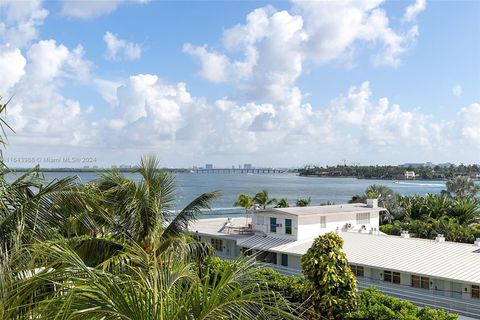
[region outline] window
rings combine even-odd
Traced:
[[[370,224],[370,212],[365,212],[367,213],[357,213],[356,216],[356,223],[357,225],[361,225]]]
[[[392,272],[390,271],[384,271],[383,274],[384,274],[383,277],[383,281],[388,282],[392,282]]]
[[[288,267],[288,255],[286,254],[282,254],[281,257],[281,265],[287,267]]]
[[[364,267],[362,266],[350,265],[350,267],[355,276],[360,277],[364,277]]]
[[[223,241],[220,239],[212,238],[211,241],[212,246],[216,249],[215,250],[219,251],[223,251]]]
[[[400,274],[399,272],[395,272],[389,271],[384,270],[383,272],[384,276],[383,280],[386,282],[390,282],[396,284],[400,284]]]
[[[430,281],[428,277],[421,277],[421,288],[424,289],[428,289],[430,288],[429,284],[429,280]]]
[[[430,279],[427,277],[422,277],[414,275],[412,275],[411,278],[411,286],[416,288],[429,289],[430,287],[430,283],[429,285]]]
[[[480,299],[480,286],[476,285],[472,285],[471,288],[471,297],[476,299]]]
[[[416,288],[420,288],[420,277],[418,276],[412,275],[411,278],[411,286]]]
[[[400,284],[400,273],[397,272],[393,272],[392,282],[395,284]]]
[[[277,221],[276,223],[277,219],[273,217],[270,217],[270,232],[272,233],[276,233]]]
[[[326,228],[326,216],[321,216],[320,219],[320,228]]]
[[[291,236],[292,232],[292,220],[290,219],[285,219],[285,234],[290,234]]]

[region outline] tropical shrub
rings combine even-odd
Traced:
[[[343,239],[338,235],[334,233],[327,233],[324,235],[320,236],[315,239],[312,245],[302,257],[301,262],[302,270],[305,277],[305,294],[308,298],[313,310],[311,317],[313,319],[325,318],[332,319],[341,319],[343,314],[354,309],[356,304],[357,294],[357,285],[355,277],[350,268],[345,254],[342,250],[343,244]]]
[[[300,276],[289,276],[283,275],[273,269],[265,267],[265,268],[258,268],[252,276],[258,283],[264,285],[270,290],[272,290],[282,295],[286,299],[293,303],[297,303],[301,304],[305,301],[304,292],[304,277]],[[211,281],[218,280],[223,269],[230,268],[234,263],[233,261],[225,260],[215,257],[209,257],[205,262],[203,270],[208,270],[211,277]]]
[[[356,310],[347,314],[345,317],[346,319],[365,320],[431,320],[453,320],[458,319],[458,315],[439,310],[434,310],[427,307],[419,308],[410,302],[397,299],[386,295],[374,288],[365,289],[359,296],[358,303]]]
[[[448,242],[449,241],[468,243],[473,243],[476,239],[480,237],[480,224],[477,223],[466,226],[459,224],[456,219],[447,216],[443,216],[437,219],[430,218],[423,220],[418,220],[394,221],[393,223],[380,226],[380,231],[390,235],[400,235],[401,231],[405,230],[409,231],[410,235],[413,237],[428,239],[434,239],[439,234],[443,234]]]

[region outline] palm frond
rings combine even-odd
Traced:
[[[188,231],[187,229],[189,224],[190,223],[198,218],[202,211],[202,209],[211,209],[211,205],[214,200],[220,197],[220,191],[215,191],[213,192],[205,193],[201,195],[188,204],[187,206],[174,216],[173,220],[169,221],[167,219],[168,224],[164,231],[162,235],[163,238],[168,238],[173,236],[177,236]]]

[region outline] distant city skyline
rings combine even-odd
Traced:
[[[407,162],[480,163],[480,30],[479,1],[307,1],[188,1],[174,2],[139,0],[117,1],[21,1],[5,0],[0,2],[0,69],[5,76],[0,77],[0,93],[3,102],[12,97],[5,119],[16,132],[8,132],[9,142],[3,154],[6,158],[23,158],[29,165],[37,162],[44,167],[137,164],[143,154],[156,153],[163,166],[187,168],[209,163],[226,168],[251,163],[258,166],[299,167],[310,164],[331,165],[347,163],[399,165]],[[17,168],[22,163],[5,161]]]
[[[170,169],[253,169],[266,168],[274,169],[300,169],[310,165],[314,165],[323,167],[332,166],[387,166],[395,166],[409,168],[433,168],[436,166],[443,168],[451,166],[467,165],[476,165],[480,166],[480,162],[476,163],[434,163],[430,162],[422,163],[415,162],[395,164],[384,164],[380,163],[370,164],[354,163],[342,163],[330,164],[314,163],[296,166],[275,166],[267,164],[263,165],[250,164],[228,165],[217,165],[213,163],[205,164],[195,164],[188,166],[161,166]],[[124,163],[96,164],[87,165],[76,162],[63,161],[57,157],[58,161],[42,162],[34,163],[36,162],[15,162],[11,161],[11,158],[6,158],[6,164],[13,168],[30,168],[36,165],[39,165],[44,168],[55,169],[106,169],[110,168],[127,169],[133,169],[139,166],[138,162],[129,164]]]

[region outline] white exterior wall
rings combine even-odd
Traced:
[[[223,243],[223,249],[224,250],[220,251],[215,250],[216,254],[221,257],[226,257],[231,258],[238,257],[240,254],[240,248],[236,246],[236,242],[235,240],[220,238],[222,237],[215,237],[203,235],[200,235],[201,239],[201,242],[211,244],[211,239],[214,238],[221,239]]]
[[[402,273],[400,275],[400,284],[403,285],[410,286],[411,284],[411,276],[410,274]]]
[[[301,270],[301,257],[299,256],[293,255],[289,255],[289,265],[288,267],[293,269],[300,270]]]
[[[297,217],[293,215],[286,214],[280,213],[273,211],[256,211],[252,220],[253,229],[260,231],[266,234],[270,237],[280,238],[285,239],[297,240],[298,226],[297,221]],[[285,233],[285,219],[292,219],[292,234],[290,235]],[[276,232],[272,233],[270,230],[270,217],[277,219],[277,225],[281,223],[281,227],[279,226],[276,227]],[[263,225],[261,223],[263,218]]]
[[[371,268],[367,267],[364,267],[364,277],[369,278],[373,277],[372,276]]]

